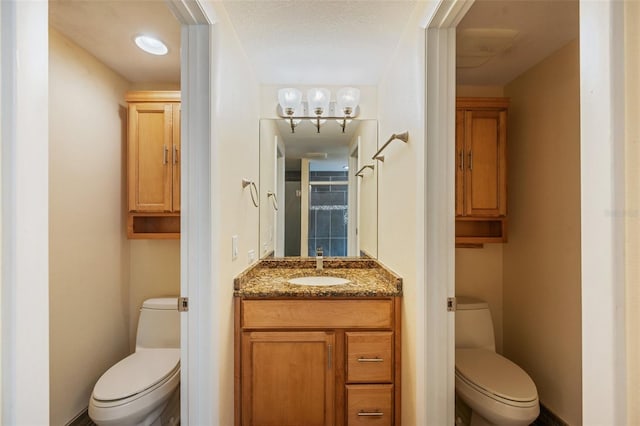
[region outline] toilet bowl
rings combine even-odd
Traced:
[[[89,416],[99,426],[116,425],[120,426],[139,425],[146,426],[175,425],[179,424],[180,353],[179,320],[176,297],[145,300],[141,309],[136,340],[136,351],[113,366],[102,375],[94,387],[89,404]]]
[[[522,426],[531,424],[539,414],[539,403],[536,386],[526,372],[513,362],[495,352],[495,342],[491,317],[487,303],[481,300],[467,297],[457,297],[456,324],[456,352],[455,387],[457,396],[471,409],[470,426],[487,425]]]

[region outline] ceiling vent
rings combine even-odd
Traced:
[[[472,68],[481,66],[492,58],[506,51],[512,47],[519,33],[516,30],[508,29],[486,28],[486,29],[479,28],[460,29],[457,33],[456,54],[458,68]]]

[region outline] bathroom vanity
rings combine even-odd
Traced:
[[[402,279],[372,259],[325,259],[322,270],[317,270],[315,259],[263,259],[235,279],[235,425],[291,424],[311,426],[316,425],[400,425],[400,315]],[[311,285],[289,284],[290,279],[320,276],[346,279],[350,283],[335,285]]]

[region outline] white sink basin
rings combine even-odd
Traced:
[[[288,283],[297,285],[310,286],[328,286],[343,285],[351,282],[347,279],[329,276],[305,276],[307,277],[302,277],[290,279]]]

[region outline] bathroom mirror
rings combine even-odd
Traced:
[[[371,159],[378,146],[378,120],[354,119],[346,124],[344,134],[340,124],[334,120],[323,120],[319,134],[314,121],[300,120],[291,132],[291,122],[283,119],[261,119],[260,127],[260,257],[315,256],[317,248],[322,248],[323,256],[377,257],[377,164]]]

